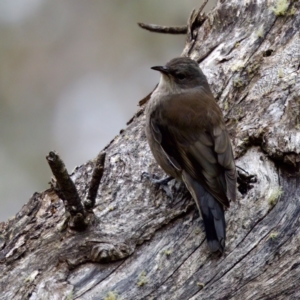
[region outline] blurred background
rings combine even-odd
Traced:
[[[116,0],[112,1],[86,0],[0,0],[0,190],[0,221],[4,221],[16,214],[35,191],[42,191],[49,187],[48,183],[52,175],[44,156],[51,150],[58,151],[70,172],[77,166],[96,156],[101,149],[113,139],[137,110],[137,103],[153,89],[159,79],[159,74],[150,70],[151,66],[165,63],[170,59],[180,55],[185,45],[185,35],[174,36],[150,33],[137,27],[136,22],[154,23],[164,25],[185,25],[192,9],[202,6],[202,0],[175,1],[171,0]],[[209,10],[216,4],[216,0],[210,0],[205,10]]]

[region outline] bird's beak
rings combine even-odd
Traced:
[[[150,69],[152,69],[160,72],[164,74],[169,74],[169,69],[167,67],[163,66],[155,66]]]

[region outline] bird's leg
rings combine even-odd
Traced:
[[[173,197],[170,189],[168,185],[169,181],[173,180],[174,178],[170,176],[168,176],[164,178],[160,179],[156,179],[151,176],[152,175],[147,172],[143,172],[142,174],[142,178],[147,178],[152,184],[157,185],[163,189],[169,198],[173,199]]]

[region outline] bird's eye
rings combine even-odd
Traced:
[[[176,77],[180,80],[184,80],[186,77],[183,73],[178,73]]]

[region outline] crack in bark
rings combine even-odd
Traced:
[[[180,265],[175,269],[173,271],[164,281],[160,283],[159,287],[163,286],[165,282],[166,282],[177,272],[180,267],[182,267],[187,260],[201,247],[206,239],[205,237],[196,248],[188,255],[186,259],[184,259]],[[184,238],[183,242],[187,240],[193,232],[192,229],[189,234]],[[145,296],[145,297],[149,296],[155,291],[152,291]],[[188,279],[181,285],[183,286],[188,280]],[[157,287],[156,290],[158,289]]]
[[[261,272],[261,273],[256,276],[252,278],[248,281],[242,285],[235,291],[234,292],[231,296],[235,296],[238,292],[239,291],[244,287],[246,286],[257,278],[264,274],[264,271]],[[274,255],[276,255],[277,249],[281,248],[281,247],[289,241],[292,237],[291,235],[288,239],[279,245],[278,246],[275,252],[274,251]],[[273,276],[269,277],[269,280],[276,276],[276,275],[281,272],[283,271],[282,270],[278,271],[278,273],[275,273],[274,272]],[[293,233],[297,231],[297,229],[296,228],[293,232]],[[282,220],[284,216],[283,216],[280,221]],[[278,223],[280,223],[279,221]]]
[[[119,265],[103,278],[97,282],[96,282],[90,287],[86,290],[82,292],[82,293],[75,296],[74,300],[79,298],[79,297],[83,296],[88,292],[92,290],[95,286],[99,284],[105,280],[110,276],[111,276],[111,274],[117,271],[126,261],[126,259],[122,260],[124,261],[120,261]],[[73,285],[72,285],[67,279],[67,281],[70,285],[75,286]]]

